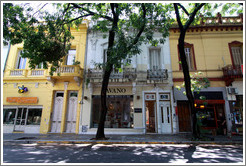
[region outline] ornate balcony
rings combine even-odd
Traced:
[[[157,82],[162,82],[167,80],[168,78],[168,70],[166,69],[158,69],[154,70],[150,69],[151,70],[147,70],[147,80]]]
[[[229,86],[235,79],[236,78],[243,78],[243,74],[241,68],[241,66],[240,65],[236,65],[232,66],[233,65],[229,65],[225,66],[223,69],[222,67],[223,73],[223,74],[226,84],[226,86]]]
[[[122,72],[120,72],[117,70],[113,70],[110,76],[110,81],[115,81],[120,82],[118,81],[122,82],[131,81],[135,79],[136,79],[136,69],[134,68],[124,68]],[[101,69],[94,68],[92,69],[88,69],[87,74],[87,78],[88,78],[93,82],[97,82],[102,81],[103,75],[103,70]]]

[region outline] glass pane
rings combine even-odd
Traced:
[[[42,110],[41,108],[31,108],[33,109],[28,109],[27,125],[40,125]]]
[[[76,50],[69,50],[68,53],[66,64],[67,65],[73,65],[74,61],[75,63]]]
[[[78,93],[76,92],[71,92],[70,95],[70,97],[77,97]]]
[[[3,109],[3,124],[14,124],[15,117],[16,113],[16,109]]]
[[[64,95],[64,93],[56,93],[56,97],[63,97]]]
[[[133,126],[133,97],[131,96],[108,96],[107,101],[108,111],[105,122],[105,128],[132,128]],[[92,103],[92,127],[97,127],[98,125],[100,113],[100,107],[101,109],[100,102],[100,97],[98,96],[93,96]]]

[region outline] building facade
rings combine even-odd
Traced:
[[[72,34],[74,38],[72,42],[71,48],[60,67],[56,70],[53,76],[49,75],[50,67],[44,70],[42,64],[37,65],[36,69],[30,70],[28,63],[28,59],[20,56],[23,46],[23,44],[12,45],[9,54],[4,72],[3,83],[3,132],[6,133],[18,132],[29,133],[79,133],[79,127],[81,103],[84,62],[84,57],[86,46],[86,39],[88,23],[83,23],[79,26],[79,30],[71,29]],[[79,64],[75,62],[81,62]]]
[[[152,47],[149,45],[141,45],[142,53],[133,57],[130,66],[122,66],[123,70],[122,73],[114,69],[110,77],[110,82],[107,91],[108,98],[107,99],[108,111],[105,123],[105,134],[132,134],[155,133],[176,133],[176,117],[174,109],[173,100],[171,63],[169,43],[168,38],[165,44],[156,47]],[[82,123],[80,131],[83,134],[94,134],[96,133],[99,120],[100,104],[100,97],[102,77],[103,71],[95,66],[98,63],[104,63],[107,61],[106,54],[108,44],[107,38],[103,39],[103,34],[89,31],[88,36],[88,41],[86,59],[86,85],[84,91],[84,100],[82,110]],[[154,37],[159,39],[160,35],[156,33]]]
[[[241,68],[243,64],[243,17],[241,14],[236,17],[223,17],[218,13],[217,17],[209,18],[201,18],[201,24],[196,26],[191,26],[188,30],[185,39],[185,51],[190,73],[193,74],[200,71],[204,74],[200,77],[207,77],[210,81],[210,87],[202,90],[199,94],[194,91],[195,105],[200,115],[200,118],[204,132],[209,132],[213,134],[234,134],[242,132],[243,112],[243,107],[242,103],[243,93],[243,76]],[[179,132],[191,132],[192,128],[190,110],[187,102],[187,98],[183,94],[184,88],[180,91],[174,88],[174,97],[177,104]],[[176,26],[170,29],[170,46],[172,62],[173,78],[174,86],[181,85],[183,82],[183,75],[180,63],[178,45],[179,30]],[[206,96],[206,101],[200,100],[200,96]]]

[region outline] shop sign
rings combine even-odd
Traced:
[[[12,103],[27,104],[33,104],[38,103],[38,97],[7,97],[7,102]]]
[[[126,88],[108,88],[107,91],[107,93],[126,93]]]

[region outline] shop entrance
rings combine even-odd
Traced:
[[[19,108],[18,107],[17,112],[15,116],[15,120],[14,131],[24,131],[24,130],[26,124],[27,114],[27,108]]]
[[[171,120],[172,122],[172,116],[171,112],[170,103],[169,101],[161,101],[159,104],[160,108],[161,118],[161,131],[162,129],[161,133],[171,133],[172,131]]]
[[[75,133],[76,127],[76,121],[77,105],[77,100],[78,102],[77,97],[78,93],[74,91],[73,91],[69,93],[68,109],[67,111],[66,128],[66,133]]]
[[[155,133],[157,132],[156,127],[156,102],[154,101],[145,101],[146,109],[146,131],[149,133]]]
[[[51,131],[53,133],[57,133],[61,132],[61,124],[62,114],[63,104],[63,100],[64,92],[56,92],[55,94],[53,110],[52,114]]]

